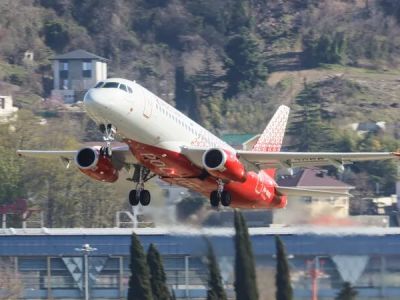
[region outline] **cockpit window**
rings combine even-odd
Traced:
[[[124,92],[128,92],[127,87],[125,84],[120,84],[119,87],[120,89],[126,91]]]
[[[130,94],[131,93],[132,95],[133,92],[131,87],[127,86],[127,88]]]
[[[95,86],[94,88],[99,88],[105,83],[101,81],[102,82],[98,82]]]
[[[102,88],[118,88],[119,84],[118,82],[106,82]]]

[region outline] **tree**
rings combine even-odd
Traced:
[[[230,15],[228,18],[228,24],[227,28],[228,34],[236,34],[240,33],[244,31],[248,31],[252,26],[253,20],[251,16],[250,1],[248,0],[232,0],[232,3],[230,11]]]
[[[276,280],[276,300],[291,300],[293,297],[293,292],[290,280],[290,272],[286,254],[285,247],[282,241],[279,236],[275,236],[276,250],[276,254],[277,264],[275,280]]]
[[[207,239],[208,249],[208,253],[207,257],[208,259],[208,270],[209,272],[208,283],[207,300],[226,300],[227,296],[223,286],[222,280],[218,264],[211,244]]]
[[[175,100],[176,108],[181,111],[186,111],[188,106],[187,103],[186,80],[184,67],[180,66],[175,68]]]
[[[175,67],[175,98],[176,108],[181,111],[185,113],[192,119],[198,123],[200,119],[199,110],[199,99],[194,81],[192,78],[186,78],[184,67]]]
[[[339,64],[343,62],[345,56],[346,48],[346,44],[347,44],[345,35],[343,32],[329,33],[325,33],[320,35],[316,35],[312,30],[311,32],[303,37],[303,52],[301,57],[302,63],[305,67],[315,67],[323,63],[332,64]]]
[[[211,50],[207,49],[205,53],[205,56],[202,62],[202,68],[193,76],[193,80],[195,84],[199,91],[199,98],[204,99],[209,98],[215,96],[221,89],[221,74],[219,74],[215,67],[217,63],[216,62],[216,55]]]
[[[331,127],[322,121],[323,117],[323,103],[317,88],[305,84],[305,88],[298,94],[296,101],[298,107],[291,119],[291,122],[289,128],[289,132],[291,136],[295,137],[295,142],[291,147],[298,151],[319,151],[323,149],[331,149],[334,145],[334,133]]]
[[[143,248],[136,234],[134,232],[131,238],[130,259],[130,263],[131,275],[129,281],[128,296],[128,300],[153,300],[150,279],[150,274]]]
[[[56,51],[61,51],[66,47],[70,40],[68,31],[65,24],[55,21],[49,21],[45,23],[44,27],[44,31],[45,41],[47,45]]]
[[[342,288],[339,292],[335,298],[335,300],[355,300],[358,293],[351,285],[349,282],[345,282],[342,287]]]
[[[150,271],[150,279],[152,292],[154,300],[170,300],[171,298],[166,282],[166,275],[163,266],[162,260],[159,252],[154,244],[150,244],[147,254],[147,263],[149,267]]]
[[[228,85],[224,94],[225,98],[230,98],[238,94],[239,92],[247,90],[256,86],[256,85],[264,83],[267,75],[267,70],[265,58],[261,51],[260,44],[253,34],[248,31],[240,34],[234,35],[229,38],[224,48],[226,56],[224,64],[226,71],[225,79]]]
[[[254,258],[252,250],[251,241],[249,236],[248,229],[242,214],[236,210],[234,214],[235,236],[234,240],[235,242],[235,280],[234,284],[237,300],[245,300],[249,299],[256,300],[258,299],[258,292],[256,282],[256,275],[254,262]]]
[[[22,196],[21,194],[22,190],[20,185],[21,183],[21,171],[20,162],[12,149],[6,148],[0,145],[0,157],[2,157],[0,164],[0,171],[2,184],[1,182],[0,187],[0,204],[9,203],[14,201],[18,196]]]

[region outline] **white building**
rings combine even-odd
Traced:
[[[73,103],[77,101],[81,101],[85,92],[90,88],[94,86],[96,82],[103,80],[107,78],[107,59],[83,50],[76,50],[71,52],[53,57],[53,73],[54,83],[52,93],[52,98],[60,98],[65,103]]]
[[[4,96],[0,95],[0,122],[4,123],[5,122],[9,121],[12,117],[13,118],[14,113],[17,112],[18,108],[13,106],[13,101],[12,96]]]
[[[308,197],[294,196],[288,198],[288,205],[286,210],[276,210],[274,214],[274,223],[283,224],[295,224],[332,222],[333,219],[340,220],[346,220],[349,216],[349,196],[342,196],[328,197],[330,196]],[[278,184],[281,186],[295,187],[307,189],[327,191],[343,193],[349,193],[354,187],[332,177],[327,175],[325,170],[313,168],[299,170],[292,176],[286,176],[278,179]]]

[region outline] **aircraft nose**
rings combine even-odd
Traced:
[[[104,115],[107,111],[109,109],[110,97],[108,96],[106,91],[103,91],[99,89],[95,89],[93,88],[89,90],[88,90],[86,94],[85,93],[84,101],[83,101],[85,109],[89,114],[90,115],[94,117],[100,117]]]

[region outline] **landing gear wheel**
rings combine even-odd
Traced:
[[[139,199],[140,197],[140,203],[144,206],[146,206],[150,204],[151,198],[150,192],[147,190],[142,190],[140,193]]]
[[[129,202],[131,206],[135,206],[139,204],[139,200],[140,200],[138,196],[137,198],[137,191],[135,190],[131,190],[129,194]]]
[[[224,206],[230,206],[231,202],[232,202],[231,195],[228,191],[223,191],[221,194],[221,204]]]
[[[107,146],[105,149],[105,152],[108,157],[111,157],[112,155],[112,150],[111,146]]]
[[[210,203],[212,207],[218,207],[219,205],[220,199],[219,195],[217,191],[212,191],[210,195]]]

